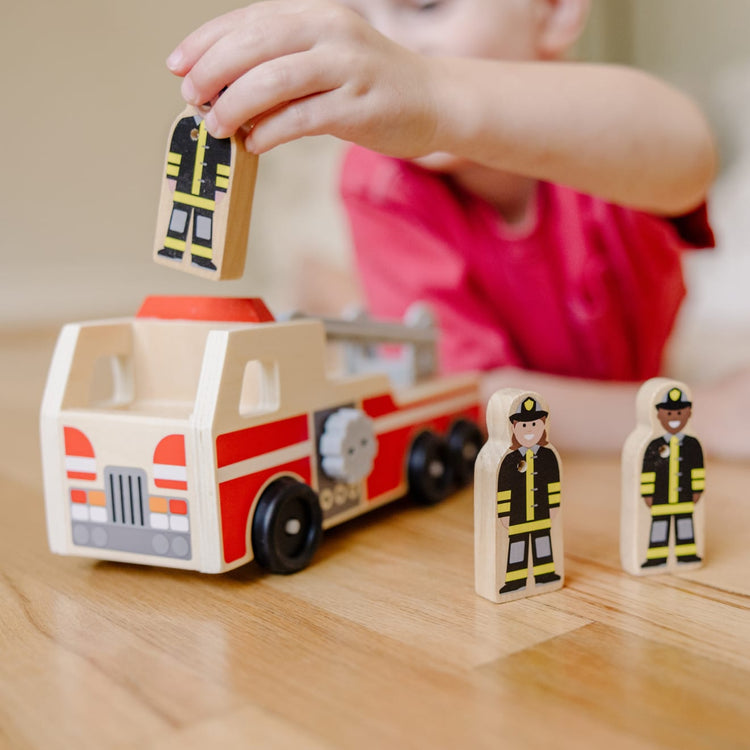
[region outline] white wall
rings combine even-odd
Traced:
[[[710,118],[719,141],[722,170],[711,196],[710,207],[718,245],[714,252],[692,254],[685,260],[690,295],[682,317],[673,348],[675,368],[689,372],[699,379],[729,372],[741,363],[750,363],[750,296],[747,292],[750,275],[750,45],[750,2],[746,0],[632,0],[632,56],[635,63],[673,82],[696,97]]]

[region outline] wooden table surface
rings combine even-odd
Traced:
[[[750,467],[711,460],[708,465],[707,565],[691,574],[634,579],[621,571],[618,559],[619,465],[616,457],[564,456],[563,497],[567,580],[562,591],[495,606],[473,592],[472,493],[464,492],[429,510],[401,501],[328,533],[312,567],[292,577],[265,576],[253,564],[221,577],[55,556],[46,547],[37,427],[38,408],[55,333],[0,334],[0,748],[210,748],[215,747],[300,748],[612,748],[631,747],[750,748]]]

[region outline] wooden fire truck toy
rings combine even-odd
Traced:
[[[47,526],[50,548],[57,553],[218,573],[255,560],[270,572],[291,573],[308,566],[324,530],[406,494],[431,505],[471,479],[476,455],[484,440],[479,428],[478,383],[473,375],[434,377],[435,332],[418,314],[415,325],[295,318],[278,322],[258,299],[147,297],[136,317],[65,325],[61,332],[52,361],[40,415]],[[387,364],[392,373],[374,372]],[[389,356],[397,344],[400,357]]]

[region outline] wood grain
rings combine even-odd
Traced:
[[[747,747],[750,730],[746,699],[750,689],[750,506],[742,489],[750,482],[750,467],[710,460],[711,488],[706,494],[706,565],[689,573],[636,578],[622,572],[619,562],[619,457],[565,456],[565,588],[551,593],[498,606],[475,595],[473,588],[473,499],[468,491],[434,508],[422,509],[401,501],[328,532],[312,568],[288,578],[264,575],[253,565],[220,576],[55,556],[47,550],[38,447],[38,407],[56,331],[0,335],[0,513],[0,748],[260,747],[267,748],[494,748],[498,747],[717,748]]]

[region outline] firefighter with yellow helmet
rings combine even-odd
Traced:
[[[511,448],[501,463],[498,474],[497,515],[508,530],[508,552],[505,582],[499,593],[503,594],[525,588],[529,572],[529,553],[533,562],[532,571],[536,585],[561,581],[561,576],[556,573],[552,545],[552,518],[560,504],[560,468],[556,453],[548,444],[546,429],[548,412],[542,409],[536,399],[530,395],[522,398],[517,411],[509,416],[512,427]]]
[[[651,522],[648,551],[642,569],[667,565],[669,553],[670,534],[674,531],[676,559],[678,563],[702,562],[697,552],[693,514],[705,486],[705,469],[702,449],[699,440],[683,432],[692,414],[692,405],[681,388],[672,385],[655,405],[658,421],[664,429],[664,434],[650,442],[644,454],[641,476],[640,495],[651,510]]]

